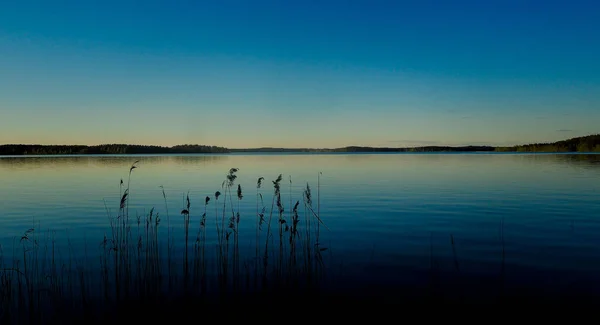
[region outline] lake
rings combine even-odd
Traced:
[[[281,201],[287,218],[297,200],[301,202],[308,182],[312,192],[313,205],[318,210],[324,225],[320,231],[324,259],[331,274],[350,283],[381,284],[427,284],[434,272],[442,278],[452,275],[492,283],[502,275],[505,282],[515,286],[552,289],[579,288],[598,290],[600,282],[600,155],[578,154],[447,153],[389,154],[337,154],[262,154],[8,157],[0,157],[0,242],[6,259],[20,243],[20,238],[30,228],[34,228],[40,240],[52,238],[63,257],[95,260],[104,235],[111,232],[109,216],[117,214],[122,193],[121,180],[127,185],[130,165],[139,160],[130,178],[129,209],[134,229],[136,215],[145,215],[152,209],[160,214],[163,226],[168,221],[171,226],[177,252],[182,253],[183,218],[180,212],[186,207],[185,196],[190,195],[190,236],[195,238],[207,195],[212,198],[207,207],[207,246],[215,246],[214,195],[216,191],[224,192],[222,185],[230,168],[239,168],[235,182],[241,186],[244,197],[238,202],[234,188],[233,198],[240,211],[239,240],[242,251],[252,258],[255,244],[257,199],[262,194],[268,212],[272,204],[273,182],[281,173]],[[265,178],[260,190],[256,187],[259,176]],[[161,226],[158,233],[163,237],[168,227]]]

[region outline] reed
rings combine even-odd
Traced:
[[[148,212],[135,211],[130,206],[134,171],[139,167],[137,161],[130,166],[126,182],[120,179],[118,205],[114,213],[105,201],[105,208],[108,220],[108,230],[97,246],[97,256],[92,256],[87,244],[76,243],[68,242],[68,254],[62,255],[56,244],[56,231],[50,231],[41,239],[39,235],[40,225],[33,224],[13,246],[12,255],[7,256],[0,246],[0,323],[5,324],[40,324],[54,321],[59,322],[66,317],[83,317],[88,320],[99,319],[107,315],[116,315],[133,302],[142,302],[149,305],[165,303],[186,297],[190,299],[220,297],[228,300],[247,293],[266,293],[280,291],[292,286],[298,290],[303,283],[307,288],[316,286],[318,278],[314,273],[322,271],[323,265],[314,261],[313,248],[319,245],[313,238],[319,238],[319,226],[324,224],[313,207],[309,184],[294,204],[291,176],[289,191],[290,208],[286,219],[281,190],[282,174],[274,179],[271,210],[265,206],[262,188],[264,177],[258,178],[256,189],[256,219],[253,237],[256,246],[251,254],[244,255],[241,248],[242,229],[244,196],[242,187],[237,181],[239,168],[230,168],[220,189],[212,196],[204,195],[196,197],[191,192],[186,193],[181,211],[183,222],[182,233],[175,234],[170,218],[167,194],[163,186],[159,186],[163,202],[162,208],[150,207]],[[272,221],[275,216],[277,221],[278,246],[271,246],[274,231]],[[212,228],[207,221],[211,203],[214,205],[215,224]],[[207,248],[210,230],[214,231],[214,255]],[[166,238],[162,237],[162,218],[165,214],[167,223]],[[202,208],[194,209],[194,202],[201,202]],[[304,207],[304,215],[300,212],[301,202]],[[179,245],[175,238],[182,238]]]

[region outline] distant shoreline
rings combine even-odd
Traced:
[[[91,146],[81,145],[38,145],[14,144],[0,145],[0,156],[79,155],[110,155],[133,154],[219,154],[242,153],[400,153],[453,152],[493,152],[542,153],[588,153],[600,152],[600,134],[584,136],[551,143],[540,143],[505,147],[485,146],[427,146],[402,148],[351,146],[340,148],[274,148],[268,147],[260,148],[233,149],[224,147],[201,145],[179,145],[171,147],[144,145],[111,144]]]
[[[124,154],[51,154],[35,155],[31,154],[21,155],[0,155],[0,159],[33,158],[86,158],[84,157],[95,158],[142,157],[191,157],[214,156],[230,156],[261,155],[266,156],[289,155],[305,156],[342,155],[497,155],[499,156],[506,155],[595,155],[600,156],[600,152],[553,152],[499,151],[478,152],[442,151],[421,152],[417,151],[413,152],[379,152],[376,151],[372,152],[246,152],[224,153],[146,153]]]

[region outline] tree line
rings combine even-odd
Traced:
[[[108,144],[92,146],[78,145],[34,145],[12,144],[10,145],[0,145],[0,155],[77,155],[100,154],[170,154],[193,153],[229,153],[228,149],[223,147],[200,145],[179,145],[171,147],[142,145],[114,144]]]
[[[161,146],[117,144],[106,144],[93,146],[77,145],[28,145],[22,144],[0,145],[0,155],[75,155],[98,154],[181,154],[204,153],[261,152],[488,152],[492,151],[501,152],[600,152],[600,134],[574,138],[551,143],[538,143],[504,147],[482,146],[463,146],[459,147],[441,146],[431,146],[404,148],[347,146],[342,148],[328,149],[298,148],[264,148],[230,149],[224,147],[186,144],[169,147]]]
[[[539,143],[520,145],[509,147],[496,147],[494,151],[505,152],[600,152],[600,134],[586,136],[573,138],[552,143]]]

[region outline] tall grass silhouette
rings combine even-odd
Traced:
[[[130,166],[126,182],[120,179],[118,207],[115,214],[104,202],[110,230],[98,244],[99,254],[95,257],[86,251],[84,260],[76,258],[73,245],[69,244],[69,253],[65,256],[55,248],[55,233],[50,231],[41,239],[35,226],[25,231],[9,258],[0,250],[0,324],[40,324],[54,321],[59,323],[66,317],[73,317],[73,312],[88,320],[115,313],[134,302],[151,306],[178,299],[233,299],[239,295],[249,293],[268,293],[283,290],[315,287],[324,268],[318,252],[323,250],[317,241],[323,221],[313,206],[311,189],[307,183],[301,197],[293,200],[290,181],[289,213],[286,219],[281,190],[281,173],[273,181],[272,208],[265,207],[262,189],[265,177],[258,177],[256,188],[256,203],[245,199],[242,187],[237,181],[239,168],[231,168],[226,175],[220,189],[209,195],[196,196],[186,193],[180,213],[183,223],[181,235],[176,235],[169,212],[168,202],[164,187],[159,187],[164,203],[160,208],[150,207],[149,211],[141,213],[130,208],[133,179],[139,160]],[[241,206],[246,202],[256,206],[255,234],[249,236],[254,239],[254,251],[246,255],[240,247],[240,220],[249,216],[242,215]],[[163,218],[166,214],[166,238],[162,238]],[[175,246],[175,238],[181,238],[183,244]],[[209,240],[211,230],[215,238],[214,242]],[[214,255],[211,249],[208,243],[214,243]],[[214,213],[214,227],[209,221]],[[276,228],[272,221],[276,218]]]

